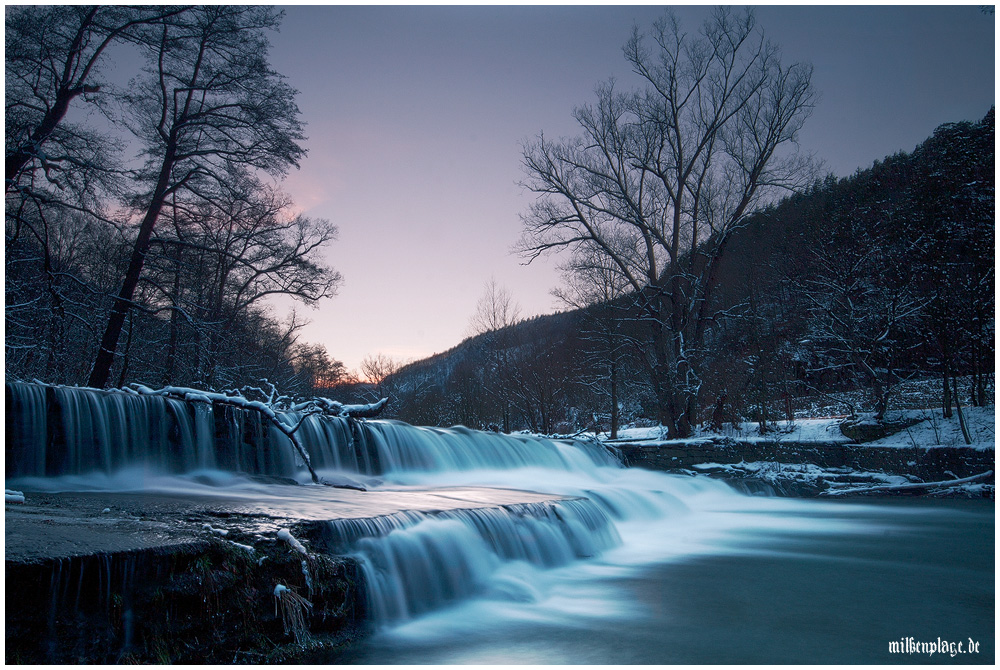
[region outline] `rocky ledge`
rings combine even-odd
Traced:
[[[428,512],[538,503],[560,499],[530,492],[472,488],[364,492],[326,487],[267,485],[261,491],[198,496],[164,493],[25,493],[25,503],[5,506],[6,663],[271,663],[294,658],[305,651],[345,644],[366,631],[361,580],[354,559],[322,552],[326,520],[371,518],[411,510]]]
[[[934,488],[892,488],[888,487],[969,478],[995,470],[995,450],[967,447],[920,447],[908,448],[875,446],[840,442],[740,441],[729,438],[708,437],[681,441],[646,443],[619,443],[615,445],[629,465],[656,470],[692,474],[697,473],[725,479],[744,492],[809,497],[832,493],[839,488],[854,495],[864,488],[879,488],[872,495],[910,495],[935,492]],[[991,473],[983,482],[973,487],[935,490],[937,495],[993,497],[994,479]]]

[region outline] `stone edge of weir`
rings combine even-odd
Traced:
[[[287,497],[213,496],[102,492],[45,493],[25,491],[25,503],[5,505],[6,663],[271,663],[291,660],[315,650],[337,648],[371,632],[371,622],[365,618],[363,584],[354,558],[321,551],[327,521],[372,518],[397,514],[514,507],[542,509],[575,498],[506,489],[463,487],[424,490],[372,491],[290,486]],[[304,627],[296,625],[295,600],[281,598],[279,584],[308,602]],[[311,549],[304,555],[283,539],[288,533]]]

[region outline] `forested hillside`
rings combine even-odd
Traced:
[[[321,346],[298,342],[301,317],[277,318],[267,301],[278,294],[312,306],[334,294],[341,278],[322,258],[338,231],[329,222],[297,215],[277,182],[306,152],[295,92],[267,63],[268,36],[280,24],[281,12],[268,7],[213,7],[19,6],[6,14],[5,347],[7,378],[104,387],[136,382],[231,388],[268,378],[290,392],[305,392],[337,380],[345,371]],[[134,65],[135,76],[126,82],[112,78],[112,51],[120,62]]]
[[[845,179],[829,177],[751,216],[728,239],[719,262],[713,308],[718,317],[709,324],[701,357],[697,422],[754,420],[763,424],[785,418],[788,408],[837,391],[864,391],[862,409],[879,417],[892,406],[895,390],[904,380],[933,376],[940,379],[942,411],[948,414],[955,401],[980,405],[993,403],[994,343],[994,114],[992,109],[981,121],[944,124],[912,152],[895,154]],[[592,301],[591,306],[525,321],[468,339],[449,352],[406,366],[384,381],[382,390],[392,396],[395,416],[418,423],[565,432],[657,417],[656,398],[650,384],[634,294],[611,301]],[[560,292],[574,305],[572,297],[601,286],[600,276],[580,286],[579,272],[568,272],[569,285]]]
[[[335,294],[342,276],[324,260],[338,230],[327,221],[298,215],[279,181],[306,153],[295,93],[267,61],[268,36],[280,24],[281,12],[265,7],[19,6],[6,15],[5,366],[6,378],[102,387],[141,383],[231,389],[268,380],[288,394],[330,394],[353,403],[365,394],[391,397],[390,413],[411,423],[563,432],[640,420],[663,424],[674,438],[688,436],[697,424],[783,418],[799,398],[863,389],[864,409],[881,419],[902,380],[937,376],[945,414],[955,402],[992,403],[994,346],[994,117],[943,125],[912,152],[893,155],[847,178],[807,182],[814,171],[792,151],[796,134],[815,102],[808,66],[782,65],[775,51],[724,37],[753,34],[753,13],[716,12],[703,46],[708,78],[687,81],[682,70],[663,69],[637,31],[625,53],[647,88],[626,95],[610,86],[597,87],[597,102],[575,111],[582,137],[554,143],[542,136],[524,146],[525,187],[535,195],[518,249],[525,259],[564,250],[563,313],[519,322],[512,298],[492,284],[474,320],[476,336],[433,358],[404,366],[379,354],[364,361],[356,379],[323,346],[299,341],[302,318],[274,316],[271,299],[277,295],[313,307]],[[757,83],[716,89],[741,57]],[[128,82],[105,76],[110,51],[136,65]],[[669,109],[664,82],[692,87],[685,108]],[[671,127],[700,153],[694,156],[661,131]],[[711,104],[731,128],[701,118]],[[658,49],[675,48],[681,42],[659,39]],[[680,30],[668,21],[655,30]]]

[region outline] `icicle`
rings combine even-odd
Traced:
[[[303,559],[301,565],[302,570],[307,586],[310,597],[313,593],[313,582],[309,565],[307,560]]]
[[[297,643],[302,643],[310,639],[306,619],[312,608],[312,603],[282,584],[277,584],[273,592],[276,599],[276,615],[279,605],[285,634],[293,634]]]

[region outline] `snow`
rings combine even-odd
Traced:
[[[933,488],[940,488],[973,484],[989,478],[993,473],[991,470],[983,473],[966,478],[923,483],[912,483],[844,489],[831,489],[823,493],[830,495],[838,495],[885,491],[902,491]]]
[[[799,419],[790,424],[784,421],[777,423],[777,429],[761,436],[757,422],[747,422],[740,424],[737,429],[728,424],[720,431],[699,430],[693,437],[675,440],[666,440],[666,428],[659,426],[644,428],[627,428],[620,430],[618,440],[608,442],[648,442],[654,445],[692,445],[703,444],[715,439],[730,438],[743,442],[799,442],[850,443],[849,439],[840,432],[839,427],[842,418],[821,418],[819,419]]]
[[[224,537],[230,532],[228,530],[216,528],[207,523],[203,524],[203,528],[214,534]]]
[[[305,547],[286,529],[282,529],[277,532],[277,537],[290,545],[292,549],[308,557],[308,553]]]
[[[721,431],[699,431],[688,439],[666,440],[666,429],[661,426],[621,429],[617,440],[601,439],[612,444],[637,442],[647,446],[693,446],[720,439],[729,438],[748,443],[849,443],[853,442],[841,433],[839,426],[844,417],[798,419],[790,424],[783,421],[777,423],[777,430],[761,436],[757,422],[745,422],[737,428],[728,425]],[[863,444],[873,447],[902,448],[968,447],[979,450],[993,449],[995,442],[995,411],[993,406],[981,407],[963,407],[967,424],[973,441],[973,445],[965,445],[956,411],[950,419],[944,419],[940,409],[905,410],[887,413],[887,421],[916,420],[920,422],[893,435]]]
[[[307,586],[308,591],[311,597],[314,588],[310,569],[307,560],[303,559],[301,562],[301,569],[305,579]]]
[[[702,463],[691,465],[695,470],[721,472],[740,477],[751,477],[774,483],[785,481],[792,481],[819,485],[820,478],[833,486],[839,479],[856,480],[861,479],[878,482],[892,486],[906,485],[912,483],[905,476],[887,474],[879,472],[855,470],[846,467],[826,468],[810,463],[787,463],[767,461],[755,461],[731,464],[709,463]]]
[[[922,419],[919,423],[900,432],[875,441],[866,443],[866,446],[897,448],[967,447],[978,450],[993,449],[995,444],[995,409],[991,406],[985,407],[962,407],[973,444],[969,445],[965,444],[956,410],[950,419],[943,419],[941,410],[910,410],[888,414],[886,419]]]
[[[10,503],[23,504],[25,500],[23,492],[7,489],[5,489],[5,503]]]
[[[977,497],[992,495],[993,485],[982,483],[983,473],[962,479],[949,472],[943,474],[953,478],[930,485],[911,474],[893,474],[840,467],[824,468],[811,463],[789,463],[769,461],[755,461],[726,464],[714,462],[697,463],[682,471],[694,475],[698,473],[738,480],[753,479],[767,482],[781,490],[789,484],[829,495],[854,494],[869,492],[902,492],[921,490],[930,495],[962,495]],[[965,444],[956,410],[951,418],[944,420],[941,409],[907,409],[887,413],[886,420],[890,422],[917,422],[908,428],[878,440],[862,443],[867,448],[922,450],[968,448],[980,451],[993,450],[995,443],[995,409],[990,407],[963,407],[966,422],[973,444]],[[744,423],[735,428],[727,425],[721,432],[700,431],[690,438],[678,440],[665,440],[666,431],[663,427],[627,428],[620,431],[618,440],[604,440],[609,444],[634,443],[644,447],[680,447],[711,446],[727,440],[746,443],[823,444],[849,445],[854,443],[840,432],[840,424],[845,417],[829,417],[776,423],[776,430],[761,436],[756,423]],[[913,457],[908,464],[915,468],[918,459]]]

